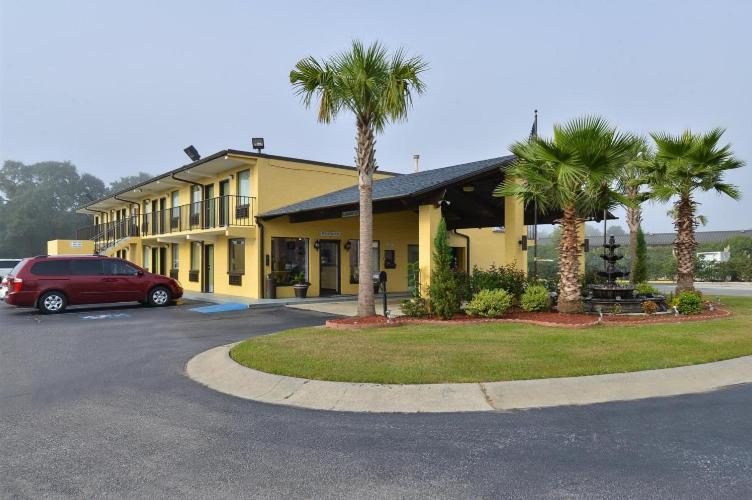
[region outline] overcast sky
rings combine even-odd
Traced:
[[[330,126],[316,124],[314,111],[304,109],[290,87],[288,73],[298,59],[308,55],[324,57],[347,47],[352,39],[379,40],[391,48],[403,47],[430,62],[427,93],[417,100],[407,123],[391,126],[377,141],[377,160],[384,170],[412,171],[412,155],[419,152],[425,169],[505,155],[511,142],[528,136],[534,108],[540,109],[540,134],[549,134],[552,124],[586,113],[600,114],[623,129],[645,134],[653,129],[677,132],[687,127],[700,130],[722,125],[739,158],[752,163],[752,1],[637,1],[433,2],[407,1],[329,2],[133,1],[2,1],[0,69],[0,160],[67,160],[107,181],[143,170],[155,175],[188,162],[181,149],[192,143],[204,156],[225,148],[250,149],[250,137],[264,136],[266,153],[353,164],[354,121],[346,115]],[[752,164],[728,176],[747,194],[740,203],[710,195],[703,197],[701,210],[712,229],[752,228]],[[645,224],[647,231],[671,231],[665,207],[648,207]]]

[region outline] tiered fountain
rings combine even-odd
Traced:
[[[631,285],[620,285],[615,281],[619,278],[627,277],[629,273],[616,269],[616,262],[623,259],[623,255],[617,255],[615,250],[621,246],[615,242],[613,234],[609,240],[608,244],[604,245],[604,253],[600,256],[606,262],[605,270],[597,273],[601,277],[606,279],[605,284],[593,284],[588,287],[588,295],[583,301],[585,312],[600,312],[607,313],[617,310],[621,313],[642,313],[642,303],[647,300],[655,302],[660,312],[666,311],[667,309],[664,297],[660,296],[648,297],[635,297],[635,287]]]

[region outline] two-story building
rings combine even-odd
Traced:
[[[309,296],[358,293],[358,202],[357,171],[349,166],[226,149],[84,206],[79,211],[93,216],[93,225],[79,230],[76,239],[92,240],[97,253],[125,258],[149,270],[179,279],[187,291],[212,292],[254,298],[264,297],[264,281],[270,273],[276,280],[278,297],[292,297],[293,277],[302,273],[311,284]],[[407,174],[377,171],[373,189],[375,271],[386,271],[390,291],[409,291],[418,267],[423,284],[430,275],[432,242],[441,216],[445,217],[459,270],[516,262],[524,270],[527,262],[524,238],[534,215],[515,199],[493,198],[492,191],[504,178],[503,169],[514,158],[509,156]],[[552,217],[539,214],[540,223]]]

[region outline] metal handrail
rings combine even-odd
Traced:
[[[119,220],[84,227],[76,230],[76,239],[94,240],[95,244],[95,251],[100,252],[125,238],[135,236],[152,236],[163,235],[180,232],[234,226],[255,227],[256,199],[253,197],[247,197],[232,195],[226,195],[166,209],[127,217]]]

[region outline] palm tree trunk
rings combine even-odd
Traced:
[[[375,140],[372,127],[367,123],[359,119],[357,125],[357,148],[356,165],[358,172],[359,200],[359,275],[358,298],[358,317],[375,316],[374,294],[372,277],[373,273],[372,251],[373,233],[372,187],[373,183],[373,173],[375,169]]]
[[[639,229],[641,221],[641,208],[637,207],[633,208],[630,207],[626,208],[626,220],[629,230],[629,242],[630,264],[630,281],[633,285],[635,282],[635,272],[637,261],[637,233]],[[635,200],[637,196],[637,190],[634,188],[629,188],[627,195],[631,200]]]
[[[694,233],[695,225],[695,219],[694,215],[695,205],[690,195],[682,195],[676,205],[676,215],[675,226],[677,234],[674,244],[677,262],[677,284],[676,291],[677,293],[688,290],[694,290],[694,261],[696,242]]]
[[[580,270],[579,256],[581,251],[578,232],[578,226],[580,222],[577,218],[574,206],[566,206],[561,221],[562,233],[559,246],[560,256],[560,274],[558,307],[559,313],[581,313]]]

